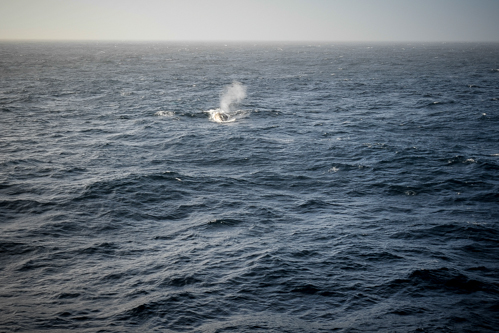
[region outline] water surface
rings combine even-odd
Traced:
[[[62,331],[102,332],[145,331],[243,332],[415,331],[434,332],[476,331],[493,332],[499,327],[499,125],[499,44],[307,44],[29,43],[4,43],[0,45],[0,327],[2,331]],[[246,88],[246,98],[229,109],[233,121],[218,123],[206,112],[220,107],[220,96],[234,81]]]

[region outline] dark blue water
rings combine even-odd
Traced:
[[[0,45],[0,332],[56,331],[107,332],[140,331],[247,332],[360,332],[369,331],[416,332],[497,331],[499,320],[499,44],[222,44],[4,43]],[[207,111],[218,108],[221,95],[235,81],[246,87],[247,97],[230,108],[230,122],[215,122]]]

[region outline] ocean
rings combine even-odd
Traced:
[[[499,44],[471,43],[225,43],[1,42],[0,47],[0,332],[433,332],[497,332],[499,325]]]

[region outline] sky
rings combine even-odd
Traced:
[[[330,41],[385,42],[389,41],[424,42],[499,42],[499,0],[0,0],[0,40],[82,40],[147,41],[157,40],[168,41]]]

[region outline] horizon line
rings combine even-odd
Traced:
[[[464,41],[448,40],[435,41],[431,40],[197,40],[193,39],[179,40],[155,39],[84,39],[12,39],[9,38],[5,39],[0,38],[0,43],[9,42],[95,42],[118,43],[190,43],[243,43],[247,44],[252,43],[262,44],[273,43],[293,43],[297,44],[314,43],[379,43],[414,43],[418,44],[425,43],[439,44],[452,43],[456,44],[475,43],[499,43],[499,40],[496,41],[492,40],[466,40]]]

